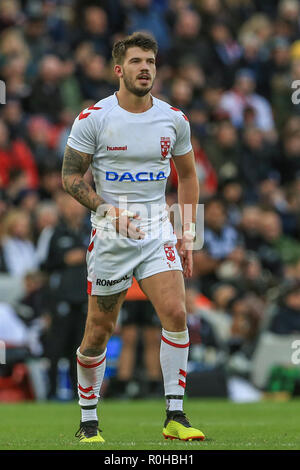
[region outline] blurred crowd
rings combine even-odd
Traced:
[[[23,345],[26,335],[29,355],[39,357],[46,355],[51,358],[50,385],[49,396],[55,396],[57,364],[61,357],[71,357],[80,340],[86,313],[86,287],[85,254],[89,241],[90,225],[88,212],[62,191],[60,172],[65,145],[74,119],[80,111],[112,93],[119,87],[112,70],[111,49],[114,41],[135,31],[150,31],[158,41],[157,75],[152,94],[181,109],[189,118],[200,186],[200,202],[205,204],[205,241],[203,249],[194,253],[194,278],[187,286],[187,303],[190,332],[193,338],[196,362],[205,362],[202,346],[214,347],[214,365],[226,355],[227,363],[237,355],[242,361],[231,361],[232,368],[247,377],[252,356],[262,329],[281,335],[300,333],[300,107],[295,86],[300,78],[300,3],[296,0],[50,0],[0,0],[0,78],[6,85],[6,104],[0,104],[0,336],[9,345]],[[177,178],[173,167],[167,189],[167,198],[170,205],[176,201]],[[8,327],[8,317],[14,326]]]

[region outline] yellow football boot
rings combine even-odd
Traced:
[[[100,443],[104,443],[105,441],[102,437],[98,428],[98,422],[96,421],[85,421],[87,422],[82,422],[81,421],[79,430],[76,432],[75,437],[79,438],[80,443],[93,443],[95,442]]]
[[[163,435],[165,439],[177,439],[185,441],[201,440],[201,441],[205,439],[204,434],[199,430],[195,428],[192,428],[188,420],[185,415],[182,411],[167,411],[167,417],[165,421],[163,431]]]

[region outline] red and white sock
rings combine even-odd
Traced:
[[[160,360],[164,383],[165,394],[167,401],[167,408],[169,411],[176,410],[182,410],[183,404],[183,398],[186,384],[187,366],[189,347],[189,334],[187,329],[181,332],[170,332],[162,329],[162,333],[160,353]]]
[[[97,405],[100,394],[100,390],[104,376],[106,364],[106,349],[100,356],[94,357],[88,357],[81,354],[78,347],[77,354],[77,368],[79,405],[81,406],[81,421],[98,420],[97,415]]]

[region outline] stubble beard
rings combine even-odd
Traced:
[[[150,87],[144,88],[139,88],[134,85],[133,80],[132,81],[129,77],[128,78],[124,72],[123,74],[123,78],[124,84],[127,90],[135,95],[139,97],[143,97],[144,96],[150,92],[153,86],[154,80],[152,82]]]

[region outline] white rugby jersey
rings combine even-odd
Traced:
[[[91,167],[97,193],[108,203],[118,207],[125,207],[135,211],[139,210],[142,219],[140,225],[145,228],[151,219],[160,218],[165,209],[165,191],[167,179],[170,173],[170,160],[172,156],[184,155],[192,149],[190,138],[190,128],[187,117],[179,110],[152,96],[153,106],[143,113],[131,113],[119,106],[116,94],[102,100],[81,112],[75,120],[67,143],[72,148],[93,155]],[[96,214],[92,213],[92,224],[95,228],[103,225]],[[120,198],[128,203],[120,203]]]

